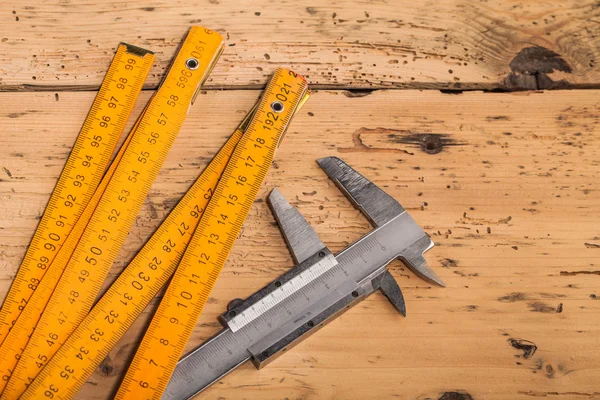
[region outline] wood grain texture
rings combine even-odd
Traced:
[[[600,92],[592,90],[503,94],[474,92],[453,95],[432,91],[379,91],[359,97],[344,91],[317,91],[294,121],[189,344],[188,351],[220,329],[216,319],[233,297],[245,297],[286,270],[292,262],[264,200],[269,190],[277,186],[306,217],[332,251],[338,251],[370,229],[365,219],[349,204],[313,161],[329,154],[341,157],[398,199],[437,244],[425,257],[449,287],[437,289],[418,279],[398,261],[390,267],[404,289],[409,317],[402,319],[380,293],[371,297],[259,372],[247,364],[205,392],[204,399],[508,399],[591,399],[600,397],[600,289],[600,197],[597,180],[600,175]],[[0,93],[0,300],[6,293],[94,96],[94,92]],[[203,168],[258,97],[259,90],[203,91],[189,116],[114,267],[109,282],[114,279]],[[107,399],[118,383],[155,305],[155,301],[90,379],[77,398]],[[145,91],[137,107],[137,113],[151,93]]]
[[[359,1],[345,0],[326,2],[281,0],[277,2],[222,0],[134,0],[125,2],[101,1],[90,2],[58,1],[24,2],[16,0],[5,0],[0,5],[0,90],[18,90],[97,89],[100,84],[119,40],[156,51],[157,62],[146,88],[155,88],[163,75],[176,48],[190,25],[205,25],[224,34],[228,47],[207,84],[207,88],[260,88],[275,66],[287,66],[306,76],[316,88],[348,88],[541,89],[561,87],[600,87],[600,8],[596,0],[552,0],[541,2],[533,0],[480,1],[459,0],[423,1]]]

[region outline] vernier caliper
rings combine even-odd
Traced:
[[[375,229],[334,256],[298,211],[289,204],[276,188],[268,198],[271,208],[296,263],[292,269],[246,299],[236,299],[228,304],[228,310],[219,317],[224,329],[180,360],[162,398],[167,399],[188,399],[217,381],[243,363],[250,359],[257,368],[261,368],[378,289],[385,295],[402,315],[406,315],[405,302],[399,286],[386,267],[392,260],[399,258],[414,272],[426,281],[445,286],[435,272],[428,267],[423,254],[434,245],[428,236],[397,201],[337,157],[326,157],[316,162],[346,196],[367,218]]]

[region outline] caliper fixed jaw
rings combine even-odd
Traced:
[[[326,157],[317,160],[317,163],[348,199],[370,222],[376,229],[401,218],[407,229],[420,231],[419,238],[400,254],[398,256],[416,275],[428,282],[444,287],[445,285],[441,279],[427,264],[423,254],[434,246],[430,238],[410,216],[398,201],[355,170],[342,160],[336,157]]]

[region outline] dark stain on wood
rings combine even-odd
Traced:
[[[157,206],[150,201],[148,203],[149,212],[150,210],[150,215],[151,219],[157,219],[158,217]]]
[[[449,258],[445,258],[440,261],[441,265],[446,268],[457,267],[458,265],[457,261]]]
[[[537,301],[533,302],[529,302],[528,304],[528,308],[529,306],[531,312],[550,313],[555,313],[557,312],[557,308],[549,305],[543,302]]]
[[[438,400],[473,400],[473,397],[468,393],[464,391],[448,391],[450,392],[445,392],[441,394]]]
[[[392,142],[406,144],[420,147],[421,150],[429,154],[436,154],[442,151],[445,146],[460,146],[466,144],[451,138],[451,135],[447,134],[433,133],[425,133],[423,134],[409,134],[403,135],[393,134],[389,134],[388,137]]]
[[[439,91],[444,94],[448,94],[455,95],[462,94],[463,90],[444,89],[440,89]]]
[[[109,376],[114,370],[110,356],[107,355],[104,359],[100,364],[98,368],[98,371],[104,376]]]
[[[163,206],[165,210],[169,211],[176,206],[179,201],[179,199],[177,198],[169,198],[164,200],[163,201]]]
[[[559,371],[561,377],[573,371],[568,370],[564,365],[558,364],[558,370],[550,363],[542,359],[537,359],[535,362],[535,367],[533,373],[541,372],[549,379],[554,378]]]
[[[529,359],[534,355],[537,350],[537,346],[532,342],[527,340],[511,338],[507,340],[510,345],[515,348],[524,352],[522,355],[518,355],[515,357],[520,358]]]
[[[504,83],[508,89],[517,90],[523,89],[529,90],[566,88],[569,84],[566,80],[554,81],[547,75],[555,71],[560,71],[568,73],[572,72],[571,66],[557,53],[541,46],[533,46],[522,49],[513,59],[509,65],[512,72],[505,78]]]
[[[527,295],[525,293],[519,292],[513,292],[509,294],[498,298],[498,301],[503,302],[513,302],[525,300],[527,299]]]
[[[592,271],[580,270],[582,271],[561,271],[560,274],[562,276],[567,276],[586,275],[600,275],[600,270]]]
[[[347,97],[349,98],[364,97],[369,95],[376,90],[372,89],[347,89],[349,90],[344,90],[342,93]]]
[[[486,117],[487,121],[508,121],[509,119],[509,117],[507,116],[502,115],[498,116],[490,116]]]

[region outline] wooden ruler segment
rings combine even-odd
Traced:
[[[248,213],[273,159],[275,151],[295,111],[309,93],[305,79],[290,70],[278,69],[271,80],[247,129],[236,148],[172,279],[156,313],[131,364],[116,396],[117,399],[159,399],[169,380],[230,251]]]
[[[182,125],[191,104],[201,84],[216,62],[223,49],[222,36],[205,28],[194,27],[189,32],[159,89],[152,98],[134,132],[130,142],[63,273],[2,395],[2,399],[17,399],[90,310],[105,278],[121,247],[165,159],[170,148]],[[51,399],[55,394],[54,387],[50,387],[43,395]],[[100,335],[94,335],[92,340],[101,340]]]
[[[0,384],[0,393],[4,389],[17,363],[49,300],[83,233],[109,182],[131,139],[132,135],[128,136],[85,209],[72,230],[64,244],[58,252],[54,260],[48,268],[46,274],[7,336],[0,349],[0,373],[2,377]]]
[[[55,399],[72,398],[75,394],[146,307],[173,274],[181,258],[228,161],[243,133],[241,129],[237,129],[202,173],[197,180],[136,256],[45,367],[21,398],[44,398],[44,393],[51,385],[59,389],[55,394]],[[101,333],[102,341],[95,341],[90,337]]]
[[[152,52],[123,43],[119,46],[63,170],[61,174],[15,278],[0,311],[0,345],[6,338],[8,333],[43,278],[46,272],[91,198],[109,162],[115,147],[136,101],[155,58]]]

